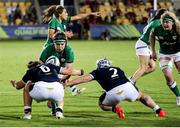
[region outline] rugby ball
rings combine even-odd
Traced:
[[[45,63],[50,63],[57,66],[60,66],[60,62],[58,58],[59,57],[54,56],[50,56],[46,61]]]

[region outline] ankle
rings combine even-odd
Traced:
[[[30,106],[24,106],[24,113],[27,114],[31,114],[31,110],[32,111]]]

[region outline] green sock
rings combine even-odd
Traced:
[[[178,88],[176,84],[173,88],[172,85],[170,88],[172,92],[176,95],[176,97],[180,96],[180,93]]]

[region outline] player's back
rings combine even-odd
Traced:
[[[129,81],[122,70],[120,68],[116,67],[111,67],[107,68],[100,68],[96,70],[95,70],[91,73],[94,77],[95,81],[96,79],[100,85],[101,85],[104,90],[108,91],[115,87],[125,83]]]
[[[35,82],[41,81],[50,82],[57,82],[59,81],[58,74],[60,69],[61,68],[52,64],[41,64],[43,65],[39,65],[35,67],[30,69],[27,71],[27,75],[29,75],[30,76],[32,81]]]

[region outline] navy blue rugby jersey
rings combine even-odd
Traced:
[[[49,63],[50,64],[42,64],[37,66],[33,68],[30,68],[23,77],[22,79],[25,83],[30,80],[34,83],[39,81],[50,82],[59,82],[58,74],[60,70],[60,67]]]
[[[120,68],[116,67],[110,67],[108,68],[103,68],[97,69],[91,72],[90,75],[92,75],[93,79],[97,81],[105,91],[108,91],[115,87],[116,87],[125,83],[129,81],[122,70]]]

